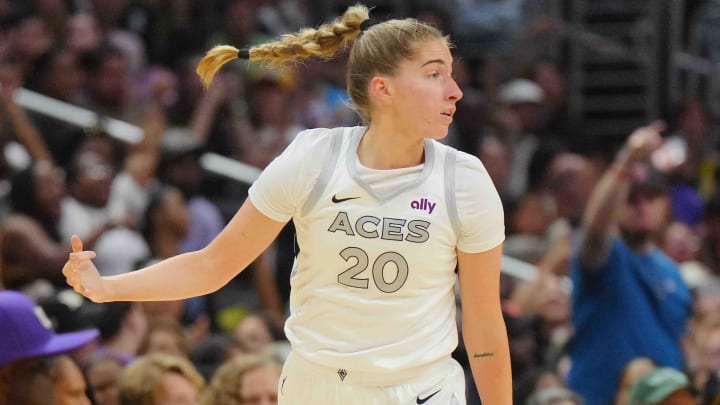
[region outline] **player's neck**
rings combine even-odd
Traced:
[[[363,165],[369,168],[378,169],[392,169],[415,166],[424,162],[424,139],[407,136],[390,127],[384,127],[373,124],[363,136],[357,150],[357,154],[358,158]]]

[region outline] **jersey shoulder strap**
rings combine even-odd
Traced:
[[[460,237],[461,227],[457,208],[455,179],[456,171],[457,152],[454,148],[446,147],[445,149],[444,170],[444,186],[446,207],[451,226],[457,237]]]
[[[333,128],[331,137],[330,156],[324,159],[324,164],[318,177],[307,199],[301,209],[301,215],[306,215],[315,205],[324,191],[335,168],[341,149],[344,136],[349,136],[351,128],[346,128],[340,127],[338,128]]]

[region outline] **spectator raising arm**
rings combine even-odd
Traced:
[[[13,133],[18,142],[25,147],[33,161],[44,161],[53,162],[52,157],[40,134],[27,116],[23,108],[16,104],[13,100],[13,94],[21,85],[20,71],[13,66],[10,65],[0,68],[0,113],[4,114],[8,120]]]
[[[617,230],[619,210],[623,202],[627,200],[631,185],[633,164],[648,158],[651,152],[661,144],[660,132],[664,127],[662,123],[657,122],[645,127],[639,128],[631,134],[624,147],[618,154],[616,159],[603,176],[594,190],[586,207],[583,220],[584,227],[583,232],[584,236],[578,257],[583,268],[591,271],[600,267],[606,260],[610,250],[610,243]]]

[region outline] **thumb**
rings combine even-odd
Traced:
[[[83,251],[83,245],[82,241],[78,235],[74,235],[71,237],[71,241],[72,249],[73,253],[78,253]]]

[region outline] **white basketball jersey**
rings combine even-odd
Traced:
[[[457,151],[438,142],[425,140],[425,162],[414,176],[376,178],[376,184],[368,184],[359,172],[356,151],[365,127],[316,131],[310,134],[300,134],[292,146],[272,163],[250,190],[250,198],[260,211],[277,220],[283,220],[290,213],[296,228],[299,251],[291,277],[290,316],[284,328],[294,350],[303,357],[318,364],[350,370],[379,373],[391,373],[432,363],[448,356],[457,345],[454,285],[458,237],[464,233],[458,212],[455,189]],[[477,246],[480,252],[498,245],[504,236],[501,217],[497,226]],[[488,177],[486,183],[478,184],[493,202],[494,216],[500,203]],[[290,163],[283,161],[294,161],[296,169],[313,180],[294,180]],[[277,202],[288,194],[299,194],[292,203]],[[390,191],[381,192],[384,181],[395,182]],[[273,180],[288,183],[274,187],[283,191],[271,190]],[[299,164],[300,159],[293,154],[315,162]],[[316,145],[306,149],[303,143]]]

